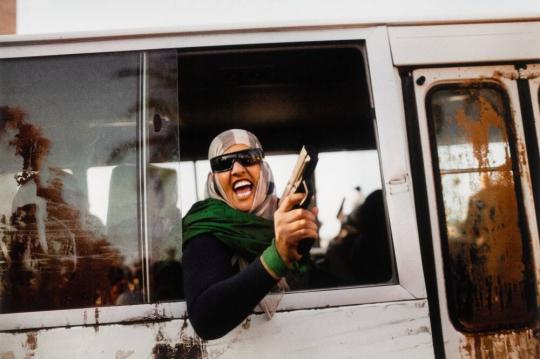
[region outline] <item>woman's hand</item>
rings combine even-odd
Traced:
[[[293,207],[301,202],[305,195],[302,193],[296,193],[281,199],[279,207],[274,214],[274,226],[276,247],[279,254],[289,268],[292,264],[303,256],[297,252],[298,242],[303,239],[310,238],[318,238],[318,227],[316,219],[318,209],[315,207],[310,210],[302,209],[293,209]]]

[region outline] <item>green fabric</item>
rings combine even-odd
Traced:
[[[266,265],[277,275],[284,276],[288,269],[278,252],[273,239],[274,235],[273,221],[268,220],[250,213],[242,212],[231,208],[226,202],[210,198],[194,204],[182,221],[182,248],[193,238],[202,234],[211,234],[242,257],[251,262],[262,254]],[[310,256],[304,256],[300,262],[293,263],[292,267],[293,271],[304,273],[310,268]]]
[[[250,213],[242,212],[232,208],[222,201],[210,198],[196,203],[195,203],[182,221],[183,227],[182,237],[183,247],[193,238],[199,235],[207,233],[211,234],[221,241],[239,255],[250,261],[259,256],[265,249],[271,245],[274,234],[273,222]]]
[[[275,245],[275,241],[272,241],[271,246],[267,247],[261,256],[268,268],[272,270],[277,276],[282,277],[286,275],[289,269],[279,254]]]

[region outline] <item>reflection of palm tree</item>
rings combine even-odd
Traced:
[[[174,122],[178,122],[178,88],[177,59],[176,54],[173,50],[172,52],[157,53],[148,53],[148,67],[145,74],[148,79],[149,87],[147,92],[146,105],[151,112],[159,114],[163,119]],[[139,78],[141,75],[139,68],[126,68],[116,72],[116,77],[121,78],[127,78],[132,77]],[[130,117],[140,111],[139,104],[136,104],[129,108],[128,114]]]

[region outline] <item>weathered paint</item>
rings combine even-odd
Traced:
[[[461,343],[460,352],[463,359],[492,359],[499,358],[534,359],[540,358],[540,340],[534,334],[533,329],[528,330],[507,332],[499,334],[492,334],[468,336],[464,337]]]
[[[433,358],[431,331],[426,300],[411,301],[285,312],[278,312],[270,322],[261,315],[250,315],[250,325],[240,325],[226,336],[220,339],[206,342],[198,338],[187,320],[181,319],[159,322],[151,321],[128,325],[99,325],[99,331],[95,331],[92,326],[82,327],[44,329],[22,333],[0,333],[0,359],[23,358],[145,358],[187,358],[191,359],[208,358],[274,358],[278,357],[295,358]]]

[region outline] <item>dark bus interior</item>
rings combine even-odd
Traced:
[[[267,154],[274,155],[297,153],[304,143],[314,145],[320,153],[348,153],[352,151],[377,150],[374,111],[371,104],[369,82],[362,44],[329,44],[236,48],[232,49],[180,51],[178,56],[179,128],[181,160],[206,160],[209,143],[218,133],[231,128],[247,129],[257,135]],[[297,289],[329,287],[387,282],[394,280],[391,248],[380,182],[378,188],[366,199],[363,211],[360,206],[350,213],[341,214],[341,209],[336,208],[336,215],[341,221],[342,229],[324,250],[311,252],[316,267],[305,284],[305,278],[298,283]],[[365,237],[376,237],[380,240],[358,240],[358,229],[368,218],[370,223],[363,231]],[[327,175],[336,177],[347,176],[347,169],[335,165]],[[362,163],[352,161],[345,166],[362,166]],[[366,171],[381,171],[377,165]]]
[[[206,156],[208,145],[214,136],[224,130],[232,128],[243,128],[257,134],[266,151],[272,153],[297,152],[301,144],[314,143],[321,152],[349,149],[376,149],[370,96],[362,51],[358,45],[334,45],[296,46],[292,49],[283,47],[213,51],[180,52],[178,58],[179,81],[180,142],[183,159],[200,159]]]

